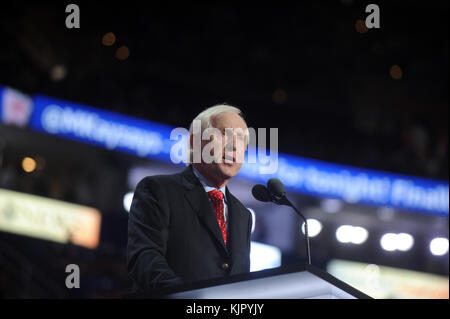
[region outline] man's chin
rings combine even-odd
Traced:
[[[218,163],[217,166],[218,170],[222,173],[223,176],[229,178],[233,178],[239,172],[241,165],[240,163],[233,163],[221,162],[223,163]]]

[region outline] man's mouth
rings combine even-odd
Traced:
[[[223,157],[224,163],[229,164],[231,164],[235,162],[235,158],[233,156],[229,155],[224,155]]]

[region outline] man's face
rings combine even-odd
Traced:
[[[245,133],[247,128],[243,119],[236,113],[226,112],[228,113],[222,113],[211,118],[211,124],[216,130],[216,134],[212,135],[210,140],[202,140],[202,150],[208,144],[215,146],[212,149],[208,148],[209,153],[214,157],[214,162],[210,164],[204,164],[211,173],[219,175],[225,179],[233,178],[239,171],[242,165],[246,148],[247,138]],[[221,152],[215,152],[215,150],[221,149]]]

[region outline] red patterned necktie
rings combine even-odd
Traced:
[[[226,225],[224,217],[224,207],[223,200],[224,196],[222,192],[219,190],[213,190],[208,192],[208,194],[211,200],[218,222],[223,238],[225,244],[225,246],[227,242]]]

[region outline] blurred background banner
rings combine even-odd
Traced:
[[[101,3],[79,0],[80,28],[66,28],[66,3],[44,2],[13,2],[2,5],[0,13],[0,279],[0,298],[89,298],[122,297],[132,289],[125,265],[128,214],[136,185],[144,176],[180,172],[185,164],[171,161],[171,151],[178,141],[169,139],[174,128],[189,129],[190,122],[206,107],[225,102],[242,108],[249,127],[266,129],[265,146],[250,145],[242,170],[229,184],[230,190],[253,214],[251,271],[306,263],[303,222],[288,208],[256,201],[250,192],[253,185],[277,176],[285,185],[289,196],[308,219],[313,264],[375,298],[448,298],[449,255],[448,58],[448,1],[378,1],[381,28],[367,28],[366,2],[355,0],[335,0],[252,5],[224,3],[183,4]],[[260,169],[268,166],[259,156],[254,164],[248,159],[260,151],[266,155],[277,150],[276,171],[265,175]],[[67,264],[80,266],[80,288],[68,289],[65,285]],[[275,136],[271,128],[277,129],[277,147],[268,142]]]
[[[36,196],[0,189],[0,230],[22,235],[34,237],[53,241],[61,243],[71,243],[88,248],[93,249],[98,246],[100,231],[100,224],[101,216],[99,211],[95,209]]]
[[[282,154],[278,154],[277,171],[273,174],[261,174],[257,168],[261,165],[258,157],[256,165],[249,164],[248,155],[239,175],[252,181],[266,182],[270,177],[276,177],[283,181],[287,188],[297,192],[319,196],[339,198],[349,203],[363,203],[388,206],[440,215],[448,216],[449,202],[449,183],[373,171]],[[106,112],[95,108],[41,96],[30,98],[10,88],[4,88],[2,110],[5,115],[4,123],[20,126],[27,125],[33,130],[98,146],[111,150],[124,152],[141,157],[173,163],[170,156],[172,148],[178,140],[171,140],[171,132],[176,128],[111,112]]]
[[[374,298],[409,299],[449,299],[449,277],[434,275],[395,268],[340,260],[331,260],[327,267],[327,271],[332,275]]]
[[[169,139],[171,130],[169,126],[101,110],[40,96],[33,99],[34,111],[30,123],[30,129],[99,146],[112,150],[126,152],[140,157],[161,158],[168,159],[173,142]]]

